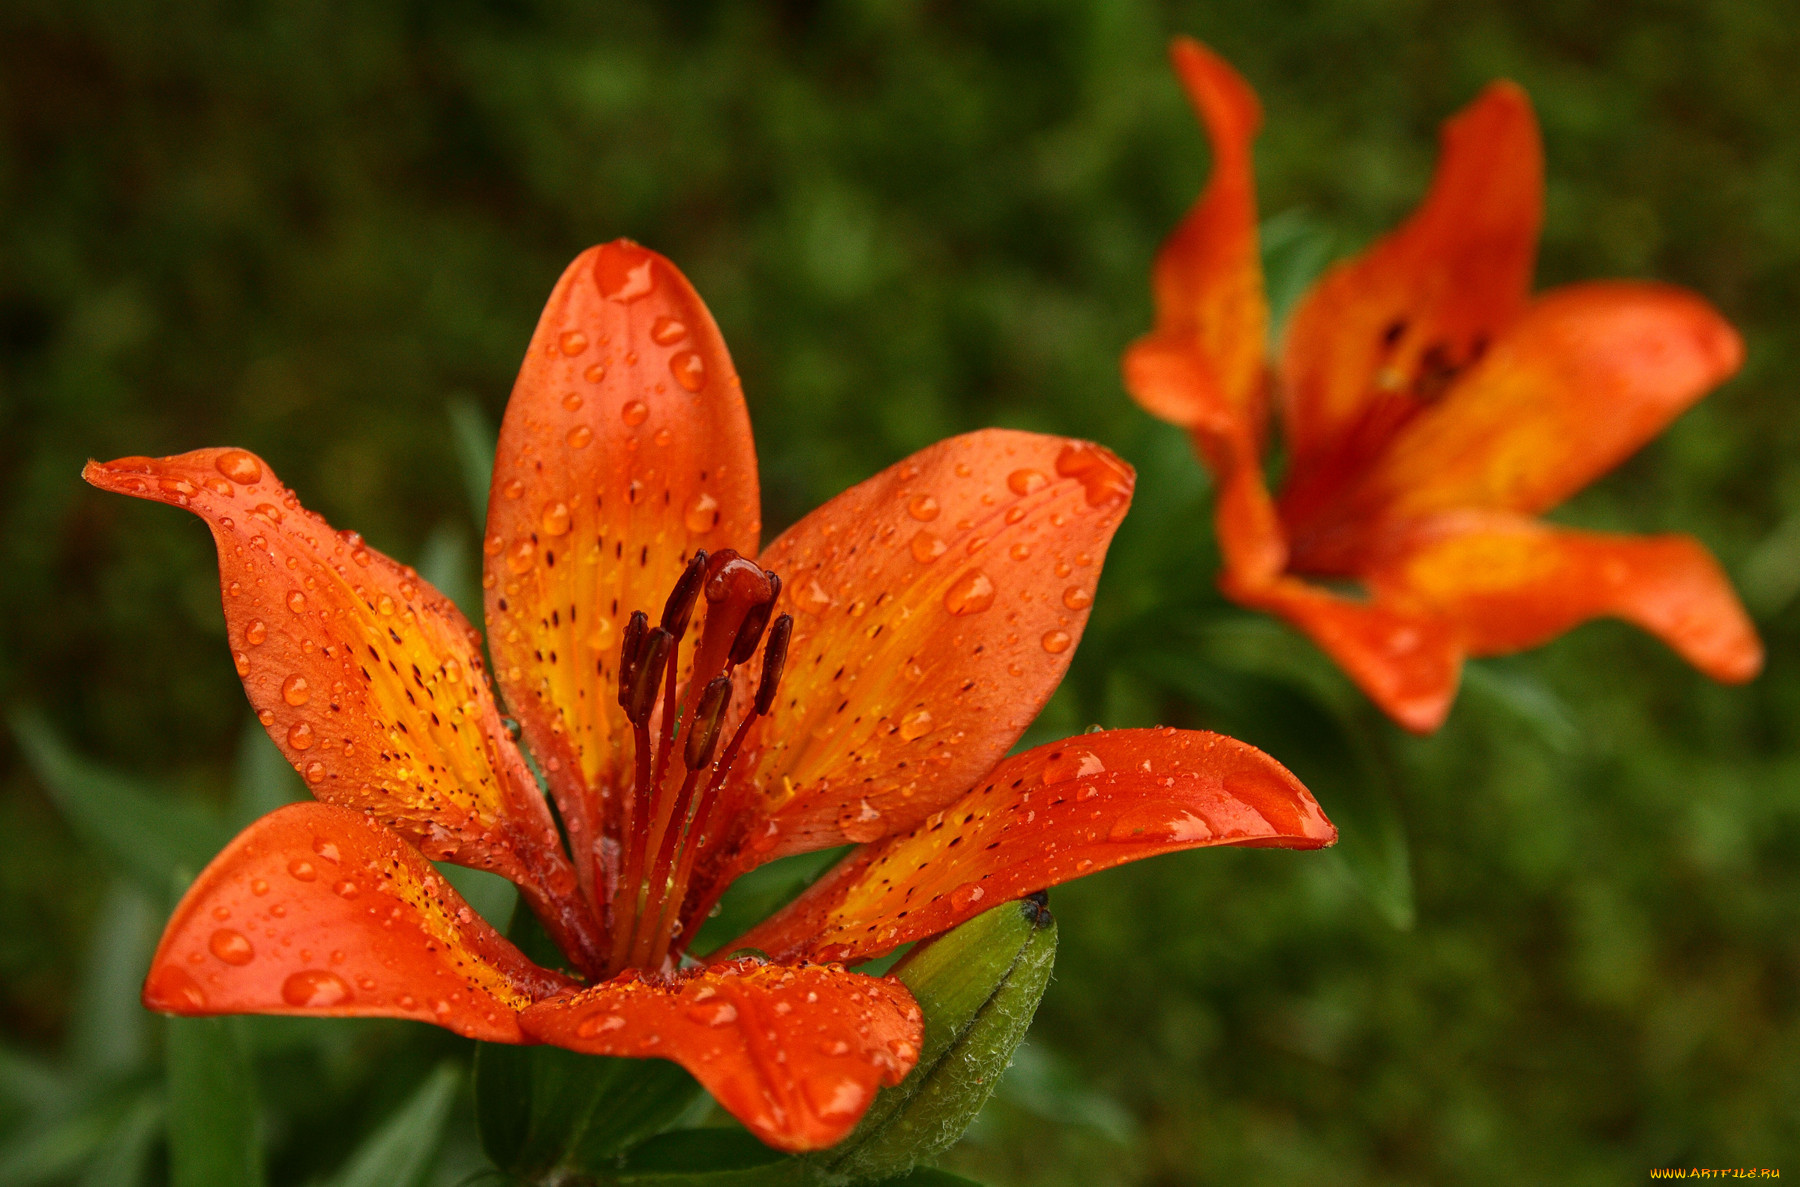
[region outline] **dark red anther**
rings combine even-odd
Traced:
[[[768,642],[764,652],[763,666],[755,702],[755,713],[759,716],[767,715],[771,710],[782,676],[793,623],[792,615],[784,613],[776,619],[769,633]]]
[[[708,563],[708,555],[705,550],[697,550],[676,582],[664,608],[661,624],[678,642],[684,636],[704,581]]]
[[[628,719],[636,726],[642,727],[648,723],[650,715],[662,690],[662,677],[675,643],[674,637],[661,627],[648,630],[638,651],[639,662],[633,672],[629,690],[622,703]]]
[[[632,613],[623,631],[618,669],[619,701],[622,707],[630,704],[630,694],[641,659],[643,641],[648,628],[648,617],[640,610]]]
[[[732,685],[729,675],[721,674],[709,682],[703,691],[696,709],[693,723],[688,733],[684,755],[686,765],[691,772],[701,770],[710,764],[730,700]]]

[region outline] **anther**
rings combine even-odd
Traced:
[[[793,623],[792,615],[784,613],[776,619],[769,633],[768,642],[764,652],[763,666],[755,702],[755,713],[759,716],[765,716],[770,712],[780,684]]]
[[[779,575],[764,569],[763,574],[768,579],[770,592],[767,600],[751,607],[746,613],[729,654],[729,661],[732,666],[742,664],[754,655],[769,620],[774,603],[779,596],[781,585]]]
[[[648,627],[648,616],[640,610],[632,613],[623,631],[618,672],[620,706],[625,707],[630,705],[631,692],[640,663],[642,646]]]
[[[730,700],[732,685],[729,675],[721,674],[709,682],[703,691],[696,709],[693,724],[687,737],[684,758],[689,771],[699,771],[710,764]]]
[[[637,727],[646,725],[660,693],[665,668],[674,645],[674,637],[660,626],[647,631],[638,652],[639,661],[633,671],[628,695],[621,700],[628,719]]]
[[[672,589],[662,614],[661,625],[677,642],[683,638],[705,578],[708,556],[705,550],[697,550]]]

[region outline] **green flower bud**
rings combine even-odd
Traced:
[[[961,1137],[988,1100],[1025,1035],[1049,981],[1055,955],[1057,927],[1042,893],[994,908],[909,953],[892,971],[910,989],[924,1013],[925,1032],[918,1066],[900,1085],[882,1091],[857,1129],[840,1145],[815,1157],[822,1180],[852,1183],[895,1176],[948,1149]]]

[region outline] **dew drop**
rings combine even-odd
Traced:
[[[624,423],[628,426],[634,427],[643,424],[649,416],[649,410],[647,404],[641,400],[634,399],[628,401],[622,406],[621,415]]]
[[[262,467],[256,458],[247,451],[236,449],[229,449],[220,454],[215,461],[215,467],[223,477],[235,483],[248,485],[260,481],[262,474]]]
[[[304,611],[306,600],[302,592],[296,590],[289,593],[286,599],[286,604],[292,613],[299,614]]]
[[[234,668],[240,677],[248,675],[250,666],[248,654],[237,650],[233,655]]]
[[[146,1003],[154,1001],[156,1008],[179,1005],[195,1011],[203,1010],[207,1003],[205,995],[198,983],[183,970],[165,964],[159,966],[150,974],[145,989]]]
[[[595,1013],[587,1016],[577,1025],[576,1032],[577,1036],[584,1039],[591,1039],[598,1035],[618,1030],[626,1026],[626,1021],[621,1015],[610,1013]]]
[[[600,247],[594,267],[595,280],[601,294],[608,299],[620,303],[630,303],[649,295],[656,285],[652,270],[654,258],[650,252],[634,243],[619,241]]]
[[[291,727],[287,735],[288,744],[294,749],[303,751],[310,748],[314,744],[315,738],[313,729],[306,722],[300,722]]]
[[[838,815],[837,822],[840,832],[852,842],[863,843],[879,839],[885,832],[882,814],[864,798],[856,804],[845,807]]]
[[[253,894],[259,897],[266,895],[270,888],[268,882],[260,877],[251,881],[250,887]]]
[[[687,1015],[695,1021],[711,1027],[724,1027],[736,1021],[740,1015],[737,1008],[732,1002],[710,1002],[688,1007]]]
[[[273,724],[275,719],[273,711],[265,708],[258,711],[257,715],[259,722],[266,728]]]
[[[565,331],[559,337],[558,344],[563,354],[569,357],[577,356],[587,349],[588,343],[586,335],[579,331]]]
[[[290,975],[283,983],[281,992],[284,1002],[297,1008],[330,1008],[341,1004],[351,999],[350,988],[337,974],[324,970],[304,970]]]
[[[708,492],[700,492],[685,512],[684,521],[689,532],[696,534],[704,534],[711,531],[720,520],[719,502]]]
[[[254,646],[262,644],[267,638],[267,626],[261,619],[254,619],[245,628],[244,636],[247,643]]]
[[[673,439],[672,431],[666,427],[657,430],[653,436],[653,443],[660,447],[667,447]]]
[[[986,610],[994,603],[995,587],[985,573],[979,569],[971,569],[960,578],[944,593],[943,604],[948,612],[956,616],[972,615]]]
[[[1054,629],[1042,635],[1041,644],[1044,650],[1052,654],[1058,654],[1068,649],[1072,640],[1068,632],[1058,629]]]
[[[565,440],[570,447],[576,449],[583,449],[591,443],[594,434],[588,425],[577,425],[570,429],[565,436]]]
[[[582,407],[584,400],[581,394],[577,392],[571,391],[564,395],[561,402],[565,409],[572,412],[578,410]]]
[[[210,476],[202,481],[209,491],[222,496],[229,496],[235,493],[235,487],[229,482],[221,477],[215,476]]]
[[[311,882],[317,879],[317,871],[312,862],[302,858],[297,858],[290,861],[288,865],[288,872],[294,879],[304,882]]]
[[[351,880],[345,879],[334,884],[333,889],[334,893],[345,899],[354,899],[361,892],[358,884]]]
[[[557,500],[545,504],[540,514],[540,524],[545,534],[553,537],[566,534],[570,530],[571,519],[570,510],[565,502]]]
[[[1147,842],[1195,842],[1211,839],[1215,832],[1206,822],[1181,805],[1155,802],[1133,807],[1120,816],[1109,829],[1108,840],[1120,843]]]
[[[913,537],[910,545],[911,551],[916,560],[921,563],[930,563],[945,553],[949,549],[944,541],[929,531],[920,530]]]
[[[1064,605],[1069,609],[1079,611],[1091,606],[1093,599],[1091,592],[1081,586],[1070,586],[1063,592],[1062,599]]]
[[[982,900],[985,896],[985,889],[976,883],[970,882],[957,887],[949,896],[952,905],[957,911],[965,910]]]
[[[1115,507],[1130,497],[1134,483],[1132,472],[1126,464],[1109,451],[1092,443],[1072,441],[1065,446],[1058,456],[1055,469],[1060,476],[1079,480],[1083,484],[1087,505],[1096,508]]]
[[[819,1050],[824,1054],[830,1056],[842,1056],[849,1052],[849,1043],[841,1038],[822,1040],[819,1044]]]
[[[1050,784],[1069,781],[1078,778],[1091,777],[1105,772],[1104,763],[1098,756],[1089,751],[1077,749],[1065,749],[1053,753],[1047,761],[1043,771],[1043,783]]]
[[[298,707],[307,703],[311,696],[309,684],[303,676],[296,674],[287,678],[282,687],[282,697],[289,705]]]
[[[1028,559],[1031,555],[1031,549],[1029,545],[1022,543],[1015,543],[1009,550],[1009,554],[1012,559],[1016,561],[1023,561]]]
[[[904,717],[899,726],[899,734],[905,741],[913,741],[928,734],[933,729],[933,718],[927,709],[919,708]]]
[[[532,568],[535,557],[535,546],[530,539],[520,539],[507,554],[506,561],[508,570],[515,574],[524,574]]]
[[[606,370],[604,365],[596,363],[587,367],[583,373],[584,379],[591,383],[599,383],[605,378]]]
[[[228,928],[221,928],[214,931],[209,940],[208,946],[213,955],[223,962],[236,966],[248,965],[254,958],[254,948],[250,941],[239,932]]]
[[[317,784],[323,781],[326,773],[324,763],[317,761],[309,762],[304,771],[304,777],[309,784]]]
[[[672,356],[669,363],[669,369],[679,384],[689,393],[699,393],[706,381],[706,367],[704,361],[698,353],[691,351],[683,351]]]
[[[939,503],[934,497],[928,494],[920,494],[915,496],[908,502],[908,512],[914,519],[922,521],[929,521],[937,518],[941,510]]]
[[[1007,486],[1016,495],[1024,496],[1034,493],[1048,485],[1049,479],[1044,473],[1035,469],[1023,468],[1014,471],[1008,475]]]
[[[677,318],[668,315],[658,316],[653,325],[650,336],[656,343],[666,346],[673,345],[687,336],[687,328],[683,322]]]

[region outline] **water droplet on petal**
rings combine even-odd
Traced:
[[[565,437],[567,444],[573,449],[583,449],[591,443],[593,436],[592,430],[586,425],[577,425],[569,430]]]
[[[324,779],[326,772],[324,764],[318,761],[309,762],[304,771],[304,777],[309,784],[318,784]]]
[[[622,407],[621,414],[624,423],[628,426],[635,427],[644,423],[650,413],[647,404],[641,400],[634,399],[626,402]]]
[[[840,1038],[822,1040],[819,1044],[819,1051],[829,1056],[842,1056],[849,1052],[850,1047],[848,1042]]]
[[[1072,441],[1063,448],[1056,461],[1056,471],[1060,476],[1079,480],[1083,486],[1087,504],[1094,508],[1115,507],[1130,497],[1134,484],[1131,468],[1109,451],[1088,442]]]
[[[687,336],[687,328],[681,320],[672,316],[664,315],[658,317],[653,324],[651,335],[654,342],[665,346],[672,345]]]
[[[1062,599],[1065,606],[1069,609],[1078,611],[1087,608],[1092,604],[1093,598],[1091,592],[1080,586],[1070,586],[1063,592]]]
[[[547,536],[560,536],[569,532],[571,521],[570,510],[566,503],[556,500],[545,504],[541,512],[540,521],[542,529]]]
[[[809,1078],[802,1081],[802,1089],[815,1114],[822,1120],[828,1121],[859,1116],[868,1097],[868,1089],[854,1079],[842,1079],[832,1083]]]
[[[945,553],[949,547],[940,538],[928,531],[921,530],[913,536],[910,546],[913,556],[921,563],[929,563]]]
[[[957,887],[949,896],[952,905],[957,911],[965,910],[982,900],[986,894],[985,889],[976,883],[970,882]]]
[[[1100,774],[1105,771],[1104,763],[1098,756],[1089,751],[1078,749],[1063,749],[1052,753],[1045,765],[1042,778],[1045,784],[1057,783]]]
[[[303,593],[297,590],[289,593],[286,599],[286,604],[292,613],[299,614],[304,611],[306,600]]]
[[[940,513],[941,509],[937,500],[929,494],[920,494],[914,496],[908,503],[908,512],[915,520],[928,521],[935,519]]]
[[[718,522],[720,517],[718,500],[708,493],[702,491],[689,506],[684,517],[685,525],[690,532],[696,534],[704,534],[711,531]]]
[[[682,351],[670,358],[669,369],[679,384],[689,393],[698,393],[706,383],[706,367],[704,361],[698,353],[691,351]]]
[[[621,1029],[626,1025],[626,1020],[617,1014],[603,1012],[590,1015],[581,1020],[576,1029],[577,1036],[584,1039],[591,1039],[597,1035]]]
[[[274,724],[274,715],[273,711],[265,708],[258,711],[257,716],[259,721],[265,728]]]
[[[1054,629],[1045,633],[1042,637],[1041,643],[1044,650],[1052,654],[1058,654],[1069,649],[1072,639],[1068,632],[1058,629]]]
[[[214,931],[210,937],[208,946],[213,955],[223,962],[236,966],[248,965],[254,958],[254,947],[246,937],[233,929],[221,928]]]
[[[294,725],[288,732],[287,739],[290,746],[295,749],[303,751],[310,748],[314,744],[315,738],[313,729],[305,721]]]
[[[1122,843],[1196,842],[1211,839],[1215,832],[1205,821],[1181,805],[1155,802],[1136,806],[1123,813],[1110,828],[1108,835],[1110,841]]]
[[[522,539],[507,553],[506,562],[509,571],[515,574],[523,574],[532,568],[535,557],[535,546],[530,539]]]
[[[351,999],[350,987],[334,973],[324,970],[304,970],[290,975],[282,984],[281,995],[288,1005],[298,1008],[331,1008]]]
[[[583,396],[578,392],[570,391],[563,396],[562,405],[565,409],[572,412],[578,410],[582,407],[584,400]]]
[[[604,379],[606,372],[605,365],[596,363],[587,367],[583,373],[584,379],[591,383],[599,383]]]
[[[351,880],[345,879],[334,884],[333,889],[336,894],[345,899],[352,899],[358,896],[360,889],[359,885]]]
[[[596,284],[603,296],[615,302],[628,303],[641,299],[651,293],[656,285],[652,270],[654,258],[650,252],[635,243],[617,241],[600,247],[594,267]]]
[[[1009,554],[1012,559],[1016,561],[1023,561],[1028,559],[1031,555],[1031,549],[1029,545],[1022,543],[1015,543],[1009,550]]]
[[[933,729],[933,717],[926,709],[920,708],[905,716],[899,726],[899,734],[904,740],[911,741],[924,736]]]
[[[857,804],[846,807],[838,814],[837,821],[840,832],[852,842],[864,843],[878,839],[886,833],[881,812],[865,799],[861,799]]]
[[[253,646],[262,644],[266,640],[267,634],[266,624],[261,619],[254,619],[245,628],[244,635],[246,642]]]
[[[232,449],[219,454],[214,465],[221,475],[235,483],[248,485],[260,481],[262,474],[262,467],[256,458],[246,450]]]
[[[313,863],[307,860],[298,858],[290,861],[288,865],[288,871],[292,877],[299,881],[306,882],[316,881],[317,871]]]
[[[995,597],[995,588],[992,582],[981,569],[973,569],[964,574],[944,593],[943,604],[948,612],[957,617],[983,612],[992,605]]]
[[[732,1002],[710,1002],[700,1005],[690,1006],[687,1010],[688,1016],[695,1021],[707,1026],[718,1027],[726,1026],[736,1021],[740,1015],[737,1008]]]
[[[560,336],[558,342],[559,347],[565,356],[573,357],[585,351],[588,345],[588,340],[585,334],[579,331],[565,331]]]
[[[1008,488],[1016,495],[1024,496],[1034,493],[1048,485],[1049,478],[1040,471],[1028,468],[1012,471],[1006,480]]]
[[[248,675],[250,666],[248,654],[237,650],[233,655],[234,668],[240,677]]]
[[[289,705],[298,707],[307,703],[310,699],[310,686],[304,677],[297,674],[289,677],[282,686],[282,692],[283,698]]]

